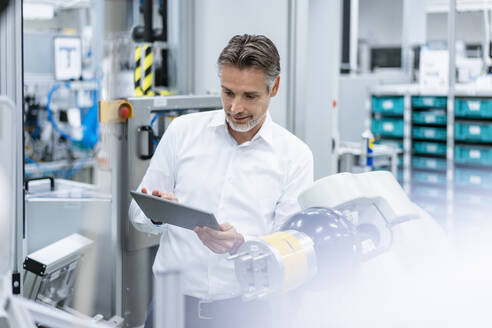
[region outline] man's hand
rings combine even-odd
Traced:
[[[158,197],[166,199],[171,201],[178,202],[179,202],[178,198],[176,197],[174,193],[168,192],[162,192],[158,190],[153,190],[152,193],[152,195]],[[148,194],[148,191],[144,186],[141,190],[142,193]],[[151,222],[155,225],[161,225],[162,223],[151,220]]]
[[[242,234],[238,233],[234,227],[228,223],[219,224],[221,231],[218,231],[206,226],[202,227],[197,226],[193,229],[197,234],[199,238],[203,243],[206,246],[211,250],[216,253],[221,254],[228,252],[232,254],[236,252],[239,247],[244,243],[244,238]]]
[[[174,193],[170,192],[162,192],[158,190],[153,190],[152,193],[152,195],[158,197],[166,199],[171,201],[178,202],[179,202],[178,198],[176,197]],[[148,194],[148,191],[144,186],[141,190],[142,193]]]

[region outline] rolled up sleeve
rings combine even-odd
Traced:
[[[174,192],[175,180],[175,173],[176,151],[175,143],[177,130],[173,121],[164,134],[152,158],[148,168],[137,190],[140,191],[145,187],[150,193],[155,190],[170,192]],[[136,229],[143,232],[155,234],[161,233],[165,229],[165,225],[157,225],[152,223],[150,219],[148,219],[133,199],[129,208],[129,216],[130,220]]]

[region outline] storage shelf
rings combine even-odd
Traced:
[[[432,214],[439,213],[441,217],[451,215],[447,218],[454,221],[461,212],[455,210],[454,200],[461,206],[475,205],[479,208],[485,206],[492,208],[492,202],[486,202],[481,198],[485,192],[490,197],[492,190],[492,92],[490,88],[471,85],[456,84],[452,97],[448,95],[448,88],[424,88],[417,84],[406,85],[383,85],[372,88],[369,93],[371,97],[377,97],[380,101],[391,99],[398,99],[398,104],[404,104],[402,122],[397,123],[394,128],[402,126],[404,136],[397,138],[379,134],[378,139],[383,142],[387,139],[399,139],[403,144],[403,176],[407,178],[404,186],[410,197],[418,203],[426,206]],[[375,119],[382,121],[388,119],[399,119],[399,117],[392,118],[377,112],[369,115],[375,128],[381,128],[381,123],[373,123]],[[402,112],[399,106],[398,113]]]

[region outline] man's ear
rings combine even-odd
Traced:
[[[270,92],[270,95],[268,96],[272,97],[276,96],[277,93],[279,88],[280,77],[279,75],[276,79]]]

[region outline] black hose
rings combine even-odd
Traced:
[[[144,26],[144,42],[146,42],[150,43],[154,41],[153,38],[153,22],[152,18],[153,14],[152,9],[153,11],[153,1],[151,0],[143,0],[143,4]]]

